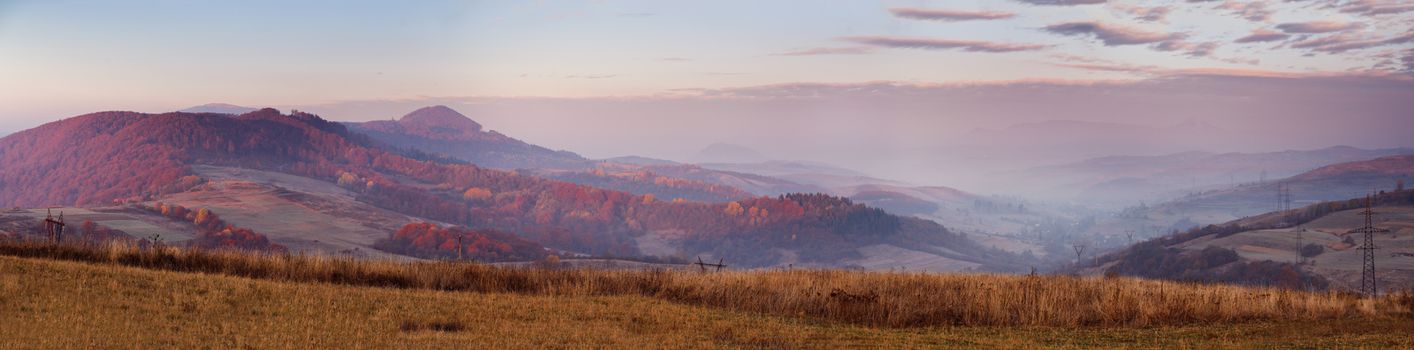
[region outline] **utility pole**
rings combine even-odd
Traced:
[[[1364,226],[1354,232],[1363,234],[1363,243],[1358,249],[1363,251],[1363,265],[1361,283],[1361,291],[1364,296],[1372,298],[1378,296],[1377,281],[1374,259],[1374,250],[1377,249],[1373,240],[1375,233],[1386,232],[1390,230],[1382,229],[1376,229],[1373,225],[1373,219],[1372,200],[1371,196],[1367,195],[1366,203],[1367,207],[1362,213],[1365,220]]]
[[[464,261],[464,248],[463,241],[465,234],[457,234],[457,261]]]

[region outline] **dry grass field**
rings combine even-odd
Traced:
[[[465,264],[379,262],[295,256],[279,257],[174,250],[144,251],[126,247],[64,247],[9,241],[0,243],[0,303],[0,347],[280,348],[451,347],[504,348],[837,348],[860,347],[905,348],[1273,348],[1405,348],[1414,347],[1408,297],[1360,300],[1345,296],[1219,286],[1200,286],[1127,279],[806,271],[701,273],[684,271],[616,271],[504,268]]]

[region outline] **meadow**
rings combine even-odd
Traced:
[[[1409,348],[1414,341],[1401,335],[1414,330],[1409,310],[1414,299],[1403,293],[1370,300],[1339,293],[1312,293],[1235,286],[1186,284],[1125,278],[1080,278],[1064,276],[955,275],[825,270],[699,272],[690,270],[611,271],[578,269],[496,267],[469,263],[373,261],[311,255],[270,255],[171,248],[144,249],[128,245],[64,245],[8,240],[0,246],[0,331],[7,346],[78,347],[127,345],[137,347],[289,347],[295,344],[324,347],[464,346],[468,344],[514,348],[573,347],[628,347],[835,348],[843,346],[922,347],[1124,347],[1205,348],[1332,347]]]

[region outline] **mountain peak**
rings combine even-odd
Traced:
[[[400,118],[398,123],[407,128],[433,132],[438,134],[457,135],[473,135],[482,131],[482,126],[468,117],[448,107],[441,105],[435,105],[418,109]]]

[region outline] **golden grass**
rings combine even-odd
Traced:
[[[800,317],[882,327],[981,326],[1120,327],[1222,323],[1406,318],[1411,304],[1409,296],[1362,299],[1339,293],[1314,293],[1237,286],[1185,284],[1125,278],[1100,279],[1059,276],[953,275],[816,270],[701,273],[690,271],[621,271],[508,268],[475,264],[372,261],[301,255],[264,255],[225,251],[203,251],[172,248],[142,249],[118,243],[101,246],[61,245],[21,241],[0,241],[0,255],[47,258],[185,272],[199,272],[291,282],[314,282],[361,286],[555,296],[641,296],[678,303],[770,315]]]
[[[0,256],[0,348],[470,348],[503,349],[604,348],[620,349],[793,348],[841,349],[846,348],[1117,348],[1208,349],[1231,348],[1414,348],[1414,323],[1407,320],[1350,319],[1337,322],[1276,322],[1150,327],[946,327],[880,328],[796,317],[775,316],[675,303],[647,296],[563,296],[451,292],[420,289],[375,288],[317,283],[295,283],[145,269],[123,266]]]

